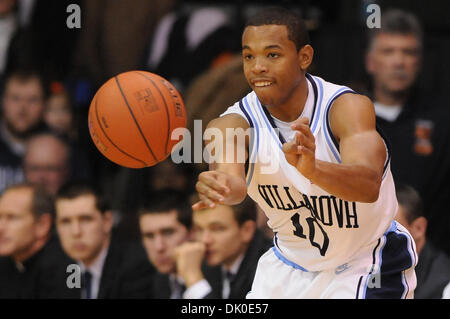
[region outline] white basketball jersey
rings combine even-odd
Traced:
[[[249,160],[246,179],[248,194],[258,204],[268,217],[268,224],[275,233],[274,242],[282,257],[308,271],[319,271],[343,265],[363,250],[372,249],[374,243],[389,229],[398,207],[394,184],[390,169],[390,158],[388,150],[381,187],[378,199],[375,203],[348,202],[330,194],[311,182],[299,173],[297,169],[288,163],[281,149],[282,143],[286,140],[291,140],[296,133],[289,128],[289,124],[272,118],[267,110],[259,101],[256,95],[253,91],[227,110],[222,116],[233,113],[242,115],[254,130],[249,151]],[[354,93],[350,88],[329,83],[318,77],[307,74],[308,88],[308,99],[301,117],[310,117],[310,127],[316,142],[316,159],[334,163],[341,163],[339,146],[331,132],[328,115],[333,102],[336,98],[345,93]],[[282,126],[280,135],[276,125]]]

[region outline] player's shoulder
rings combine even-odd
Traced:
[[[341,95],[333,102],[333,106],[331,112],[338,116],[340,115],[344,116],[354,114],[358,114],[367,113],[370,115],[374,115],[374,107],[373,103],[370,98],[364,95],[353,92],[349,92]]]
[[[210,121],[207,128],[218,128],[222,129],[231,128],[241,128],[246,129],[250,127],[249,121],[246,117],[245,113],[243,109],[242,102],[243,99],[249,97],[254,92],[250,92],[247,96],[228,107],[226,111],[224,112],[218,117]]]
[[[334,106],[338,105],[342,105],[350,107],[373,107],[373,103],[371,99],[365,95],[354,92],[345,92],[347,93],[341,95],[336,98],[334,102]]]
[[[340,96],[334,101],[329,116],[329,123],[335,135],[340,136],[345,132],[353,131],[358,128],[369,129],[367,128],[375,129],[375,119],[376,117],[374,107],[372,101],[366,96],[355,93],[347,93]]]
[[[230,113],[214,119],[209,122],[207,128],[217,128],[223,130],[227,129],[228,128],[239,128],[246,129],[250,127],[250,126],[246,119],[241,115],[237,113]]]

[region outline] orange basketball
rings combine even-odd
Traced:
[[[128,71],[120,74],[110,79],[102,85],[95,95],[89,108],[88,123],[91,137],[99,151],[110,160],[119,165],[131,168],[140,168],[152,166],[166,159],[170,154],[173,147],[180,140],[171,140],[171,132],[177,128],[184,128],[186,124],[186,114],[182,97],[176,89],[170,82],[158,75],[143,71]]]

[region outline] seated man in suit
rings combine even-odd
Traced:
[[[214,291],[207,280],[199,282],[198,278],[203,279],[203,272],[207,266],[202,264],[204,250],[202,243],[187,243],[191,238],[192,212],[188,197],[181,192],[170,189],[165,189],[154,193],[154,196],[141,206],[138,211],[140,228],[143,244],[147,252],[148,258],[158,271],[154,278],[153,298],[162,299],[198,299],[219,297],[218,292]],[[174,253],[180,246],[186,244],[193,245],[193,249],[181,251],[177,254]],[[195,271],[191,273],[182,272],[187,265]]]
[[[196,240],[203,244],[204,256],[209,266],[219,266],[220,272],[215,276],[222,299],[244,299],[251,288],[259,258],[271,247],[271,241],[256,227],[257,211],[254,202],[248,197],[241,203],[234,206],[218,205],[214,208],[197,211],[193,212],[194,232]],[[191,246],[182,246],[177,253],[183,250],[193,250]],[[187,268],[183,271],[193,271]]]
[[[42,282],[53,280],[48,275],[49,266],[64,258],[61,248],[51,231],[54,211],[54,204],[50,195],[41,187],[24,183],[11,186],[5,190],[0,199],[0,257],[0,298],[42,298]]]
[[[79,183],[72,183],[61,188],[56,197],[56,225],[63,249],[80,267],[81,275],[81,287],[60,287],[54,291],[58,293],[53,297],[95,299],[124,298],[150,298],[151,280],[153,268],[146,258],[145,253],[140,243],[122,242],[116,239],[112,233],[113,221],[111,213],[108,209],[107,203],[100,193],[87,184]],[[60,282],[64,283],[68,280]]]
[[[419,257],[418,263],[415,269],[417,278],[417,286],[414,293],[415,299],[440,299],[446,296],[444,292],[446,286],[450,281],[450,258],[445,252],[437,248],[426,239],[427,220],[424,216],[422,199],[416,190],[410,186],[406,185],[397,185],[397,195],[399,207],[396,220],[406,227],[414,239]]]

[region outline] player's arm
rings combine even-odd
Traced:
[[[387,156],[385,146],[375,127],[375,114],[372,102],[365,96],[353,94],[344,94],[335,101],[329,115],[331,129],[339,144],[342,163],[336,164],[315,159],[315,141],[307,123],[300,121],[295,121],[293,129],[298,130],[295,143],[285,143],[284,148],[288,161],[295,166],[303,175],[328,192],[347,201],[372,202],[377,200],[382,179],[385,160]],[[295,162],[294,152],[298,156]]]
[[[212,120],[207,126],[207,130],[211,130],[212,134],[211,140],[207,141],[205,147],[211,151],[211,157],[217,160],[209,163],[209,171],[200,173],[196,187],[200,201],[193,205],[194,210],[206,208],[213,208],[218,203],[228,205],[235,205],[241,202],[245,199],[247,192],[245,177],[245,162],[248,156],[248,151],[249,137],[248,132],[249,124],[240,116],[236,114],[230,114],[223,117]]]

